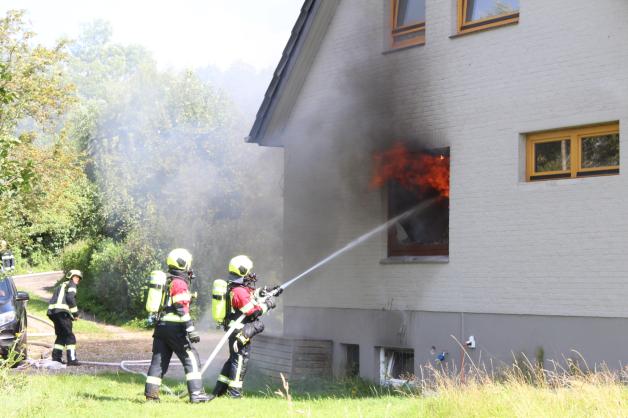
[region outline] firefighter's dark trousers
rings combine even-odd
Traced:
[[[63,351],[67,351],[67,358],[68,362],[76,362],[76,338],[73,332],[73,318],[71,314],[66,312],[59,312],[48,315],[54,325],[56,337],[52,353],[52,360],[55,361],[61,362],[63,355]]]
[[[197,352],[191,345],[188,339],[184,324],[180,323],[160,323],[157,326],[153,335],[152,361],[148,371],[145,389],[145,396],[152,398],[158,398],[160,385],[163,377],[167,372],[173,352],[177,355],[183,366],[185,371],[188,390],[190,396],[201,393],[203,390],[200,369],[200,360]]]
[[[227,393],[230,397],[237,398],[242,396],[243,381],[247,370],[247,365],[249,360],[251,343],[249,342],[243,345],[237,340],[237,333],[233,333],[229,339],[229,357],[224,364],[213,392],[214,396],[221,396]]]

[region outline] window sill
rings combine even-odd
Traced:
[[[385,258],[380,260],[380,264],[384,265],[403,264],[444,264],[449,263],[449,256],[445,255],[435,255],[433,256],[394,256]]]
[[[474,33],[486,31],[503,27],[508,26],[515,25],[519,23],[519,19],[517,18],[515,19],[497,23],[499,24],[494,24],[467,29],[462,29],[458,31],[458,32],[454,34],[449,36],[450,39],[454,39]]]

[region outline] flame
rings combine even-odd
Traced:
[[[370,182],[370,188],[379,188],[385,185],[390,179],[407,188],[417,187],[422,190],[437,190],[442,197],[449,198],[449,191],[450,161],[449,156],[441,155],[433,155],[425,152],[417,153],[412,153],[401,143],[396,143],[393,147],[382,152],[375,153],[373,157],[374,173]]]

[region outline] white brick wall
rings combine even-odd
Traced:
[[[455,16],[454,0],[427,0],[427,45],[383,54],[388,8],[388,0],[342,0],[286,129],[285,193],[286,279],[385,219],[385,203],[381,191],[368,191],[370,152],[374,142],[394,139],[392,134],[372,135],[389,124],[433,146],[451,146],[450,260],[448,264],[381,265],[379,261],[386,256],[386,239],[384,235],[358,248],[290,288],[286,304],[294,306],[413,309],[418,310],[606,316],[628,317],[628,154],[628,0],[571,1],[567,0],[521,0],[520,23],[451,39]],[[522,182],[522,133],[533,131],[620,120],[622,174],[614,176],[532,183]],[[371,94],[371,86],[387,85],[383,93]],[[378,96],[380,105],[368,105],[369,96]]]

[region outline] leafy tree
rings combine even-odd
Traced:
[[[0,213],[0,232],[21,255],[29,257],[38,252],[57,254],[63,246],[87,232],[86,225],[92,226],[96,224],[94,217],[95,211],[94,189],[83,172],[84,159],[80,152],[67,140],[66,133],[59,125],[60,117],[75,103],[72,86],[63,76],[63,64],[67,57],[64,41],[51,48],[33,45],[34,34],[25,27],[23,11],[9,11],[0,21],[0,205],[3,209]]]
[[[99,21],[88,26],[70,50],[69,76],[77,88],[80,104],[70,117],[73,137],[90,156],[89,175],[98,185],[106,236],[113,239],[108,246],[96,250],[92,257],[97,260],[105,252],[127,267],[106,273],[111,286],[99,287],[98,294],[104,304],[109,297],[117,297],[121,288],[127,288],[135,299],[128,302],[129,310],[139,315],[142,306],[136,301],[141,295],[135,291],[154,267],[149,256],[137,258],[137,265],[131,269],[127,256],[136,252],[157,257],[157,265],[163,265],[163,254],[173,247],[187,247],[195,256],[194,266],[199,273],[201,298],[207,295],[208,278],[224,273],[228,258],[238,253],[257,254],[253,249],[263,249],[266,254],[277,254],[280,217],[270,211],[259,212],[259,199],[270,190],[267,183],[260,180],[256,159],[242,140],[246,126],[237,118],[234,106],[226,95],[190,71],[160,71],[149,53],[141,47],[121,45],[111,42],[111,30],[107,23]],[[104,264],[100,261],[91,265],[95,270]],[[122,276],[127,283],[114,285]],[[273,199],[274,208],[281,207],[281,203]],[[266,216],[265,223],[260,223],[260,215]],[[258,225],[267,227],[265,234]]]

